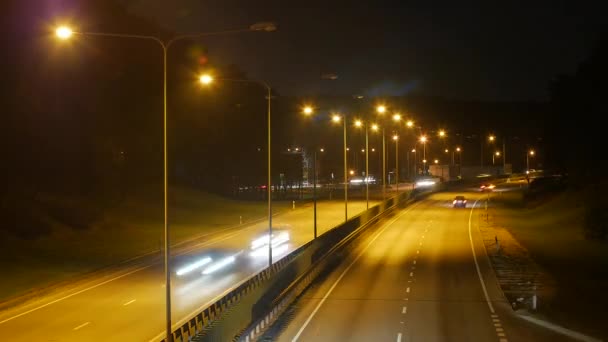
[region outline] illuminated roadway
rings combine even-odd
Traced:
[[[0,312],[0,336],[2,341],[160,341],[164,325],[165,300],[164,295],[164,269],[161,262],[152,263],[134,262],[117,271],[90,281],[78,283],[68,290],[54,292],[34,301]],[[214,251],[223,256],[233,255],[243,250],[235,263],[216,273],[202,276],[200,269],[187,277],[172,280],[172,313],[174,326],[178,326],[208,305],[225,291],[258,272],[267,266],[268,257],[267,250],[257,257],[248,255],[250,242],[267,231],[267,220],[256,224],[205,237],[173,252],[182,255],[201,255],[201,251]],[[273,227],[289,231],[292,239],[288,244],[289,252],[313,238],[313,226],[312,205],[305,206],[273,217]],[[337,200],[330,202],[319,202],[318,207],[318,234],[344,221],[344,202]],[[349,217],[354,216],[366,208],[364,201],[349,202]],[[187,261],[181,256],[176,256],[174,264],[174,270]],[[286,251],[279,255],[275,255],[274,261],[285,255]]]
[[[567,341],[563,337],[531,324],[515,316],[502,294],[491,269],[477,227],[480,209],[471,210],[474,199],[482,197],[477,193],[464,193],[468,199],[467,208],[451,208],[451,202],[458,193],[438,193],[410,207],[383,221],[375,233],[363,239],[357,249],[326,277],[310,288],[293,307],[293,312],[284,318],[283,329],[273,328],[269,333],[273,341],[456,341],[460,342],[471,341]]]

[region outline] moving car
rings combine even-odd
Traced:
[[[488,192],[492,191],[495,187],[495,185],[490,183],[482,183],[480,187],[480,190],[483,192]]]
[[[460,207],[462,208],[466,208],[466,202],[467,202],[464,196],[460,195],[458,197],[457,195],[453,201],[453,207],[456,208]]]

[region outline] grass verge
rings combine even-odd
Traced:
[[[119,206],[106,210],[99,219],[85,227],[76,228],[51,216],[46,216],[38,218],[48,229],[48,234],[33,238],[22,238],[0,229],[0,265],[5,275],[0,283],[0,302],[4,300],[80,276],[143,254],[160,250],[163,243],[162,202],[140,195],[126,198]],[[265,217],[267,208],[266,203],[262,201],[237,201],[194,190],[182,189],[173,189],[171,193],[169,213],[171,232],[170,237],[173,244],[200,234],[210,233],[246,222]],[[45,200],[55,204],[69,202],[69,210],[79,211],[78,201],[45,195]],[[280,212],[292,203],[276,202],[273,205],[275,212]]]
[[[550,295],[540,296],[538,303],[538,311],[548,319],[571,329],[577,330],[602,339],[608,339],[608,332],[605,326],[605,314],[608,303],[608,243],[600,241],[586,239],[583,232],[583,222],[585,201],[581,192],[573,191],[566,191],[548,198],[531,206],[526,206],[520,192],[506,192],[501,195],[494,195],[493,199],[498,205],[496,209],[496,224],[507,229],[518,242],[526,248],[531,258],[555,280],[555,291],[549,291]]]

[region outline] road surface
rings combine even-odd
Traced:
[[[160,340],[164,327],[165,300],[164,289],[164,268],[161,262],[149,263],[133,262],[116,272],[47,295],[34,301],[0,312],[0,337],[5,341],[139,341]],[[224,255],[238,255],[236,262],[225,269],[209,275],[201,275],[200,271],[192,272],[193,276],[181,277],[174,276],[172,280],[172,319],[175,328],[210,304],[232,287],[250,277],[267,266],[268,255],[265,251],[255,258],[248,254],[251,241],[267,231],[267,220],[257,224],[227,231],[202,238],[186,247],[176,250],[173,265],[174,270],[183,265],[190,256],[201,256],[210,251]],[[312,206],[308,205],[277,216],[273,220],[273,228],[290,232],[292,238],[287,244],[288,249],[275,256],[274,261],[313,238],[313,223]],[[344,221],[344,203],[338,200],[318,203],[318,229],[319,235]],[[366,209],[365,201],[349,202],[349,218]]]
[[[477,222],[480,209],[471,210],[474,200],[481,197],[479,193],[465,194],[468,199],[467,208],[452,208],[451,203],[456,193],[433,194],[427,199],[405,209],[383,222],[376,233],[362,240],[360,246],[331,273],[308,290],[275,327],[266,333],[275,341],[460,341],[568,341],[564,337],[530,324],[515,316],[499,289],[477,230]]]

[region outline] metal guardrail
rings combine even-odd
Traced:
[[[294,289],[302,290],[302,286],[294,287],[299,283],[311,282],[320,271],[316,271],[329,254],[334,252],[337,245],[343,246],[342,241],[351,241],[355,232],[361,232],[363,227],[378,220],[381,216],[389,212],[405,200],[418,197],[418,192],[410,191],[399,194],[399,200],[396,204],[396,197],[388,199],[323,234],[292,252],[251,278],[242,283],[213,304],[186,322],[172,333],[173,341],[179,342],[194,341],[205,341],[220,342],[240,340],[248,341],[253,331],[262,331],[286,306],[293,298]]]

